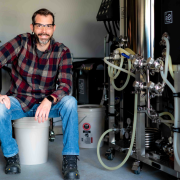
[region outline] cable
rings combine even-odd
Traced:
[[[109,31],[110,29],[110,35],[114,36],[113,35],[113,32],[112,31],[110,22],[108,20]]]
[[[115,21],[115,25],[118,30],[119,30],[119,28],[118,21]]]
[[[114,31],[116,38],[117,36],[117,34],[115,25],[115,21],[112,21]]]
[[[110,32],[107,26],[106,21],[103,21],[104,24],[107,32],[108,32],[109,35],[110,33]]]

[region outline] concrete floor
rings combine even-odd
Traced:
[[[109,171],[103,168],[99,162],[97,158],[96,149],[81,149],[80,152],[81,153],[80,157],[80,161],[78,161],[78,168],[81,176],[81,180],[134,180],[132,179],[141,180],[143,179],[148,180],[175,180],[176,178],[164,172],[158,170],[145,164],[144,163],[142,171],[140,175],[136,175],[131,171],[131,166],[135,159],[130,158],[125,165],[121,168],[117,170],[113,171]],[[21,174],[13,175],[7,175],[4,173],[5,161],[1,149],[0,152],[0,180],[64,180],[61,171],[62,163],[62,159],[61,152],[63,147],[62,144],[62,135],[57,135],[54,142],[49,142],[49,158],[47,163],[39,165],[35,165],[31,166],[23,165],[21,166],[22,170]],[[106,160],[104,156],[106,150],[107,150],[108,146],[104,145],[101,151],[102,158],[105,164],[112,167],[120,164],[125,156],[124,154],[120,154],[116,152],[115,160],[111,161]]]

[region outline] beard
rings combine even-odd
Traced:
[[[41,44],[45,44],[44,45],[48,43],[52,38],[53,34],[51,37],[49,34],[43,33],[38,34],[34,33],[35,38],[37,41],[38,42]],[[41,38],[41,40],[39,36],[41,36],[41,35],[45,35],[49,37],[47,38]]]

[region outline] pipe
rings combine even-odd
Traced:
[[[133,130],[132,134],[131,143],[127,154],[125,158],[122,163],[115,167],[109,167],[105,165],[102,161],[101,157],[100,156],[100,145],[102,140],[106,134],[114,130],[112,129],[110,129],[104,132],[101,136],[98,142],[97,149],[97,156],[99,161],[103,167],[109,170],[115,170],[121,167],[125,164],[129,157],[132,151],[133,146],[134,142],[136,129],[137,119],[137,102],[138,96],[139,95],[135,94],[134,110],[134,115]]]

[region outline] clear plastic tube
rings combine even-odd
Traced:
[[[165,65],[164,74],[166,79],[167,79],[168,67],[168,62],[170,50],[170,47],[169,40],[165,37],[162,38],[166,41],[166,54]]]
[[[125,48],[125,52],[126,51],[131,54],[134,55],[135,55],[135,52],[128,48]]]
[[[175,121],[174,120],[174,117],[171,113],[167,112],[161,112],[163,113],[159,113],[159,116],[167,115],[170,116],[171,120]]]
[[[166,123],[164,124],[170,123],[174,124],[174,121],[170,120],[166,120],[162,118],[160,118],[162,123]]]
[[[174,93],[176,93],[176,90],[175,89],[167,79],[162,71],[160,73],[162,78],[164,81],[170,88],[173,92]]]
[[[111,79],[112,86],[113,86],[115,90],[120,91],[122,91],[124,89],[126,89],[124,88],[128,85],[130,78],[130,74],[128,74],[127,77],[126,81],[122,87],[121,88],[117,88],[115,84],[113,79]],[[131,62],[128,58],[128,71],[130,71],[131,66]]]
[[[109,57],[105,57],[104,60],[104,62],[112,67],[114,67],[114,68],[122,71],[129,74],[135,78],[135,74],[132,73],[128,71],[113,64],[107,61],[108,58],[109,60]]]
[[[120,53],[124,53],[129,56],[131,54],[129,52],[121,48],[116,49],[119,50]]]
[[[100,144],[105,135],[110,132],[114,130],[112,129],[110,129],[104,132],[101,136],[98,142],[97,149],[97,156],[99,161],[103,167],[109,170],[115,170],[121,167],[125,164],[129,157],[132,151],[133,146],[135,138],[136,127],[137,121],[137,102],[138,96],[139,95],[135,94],[134,110],[134,115],[133,130],[132,134],[131,143],[127,154],[125,158],[122,163],[121,162],[118,166],[114,167],[109,167],[105,165],[102,161],[101,157],[100,156]]]
[[[169,67],[169,71],[172,78],[174,79],[174,75],[172,65],[172,60],[170,54],[169,56],[169,60],[168,61]]]
[[[114,77],[112,72],[116,70],[116,69],[110,66],[108,66],[108,73],[110,78],[115,79],[117,78],[121,71],[122,70],[118,70],[117,74],[116,72]],[[121,59],[120,68],[122,68],[124,60],[124,59],[122,56]]]

